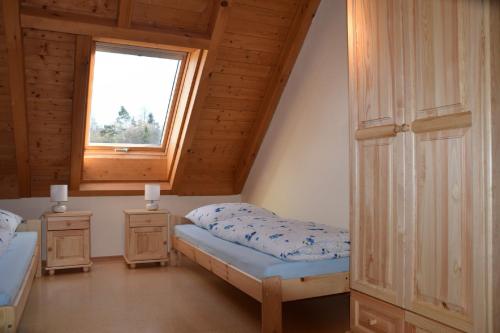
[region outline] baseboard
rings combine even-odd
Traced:
[[[114,256],[105,256],[91,257],[91,261],[100,263],[103,262],[124,262],[124,259],[122,255],[116,255]]]

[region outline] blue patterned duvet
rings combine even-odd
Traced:
[[[247,246],[287,261],[307,261],[328,259],[344,257],[348,257],[350,248],[349,234],[347,230],[313,222],[306,222],[275,217],[240,216],[209,224],[208,230],[214,235],[220,238],[243,245]]]
[[[204,206],[196,209],[187,214],[187,218],[200,227],[206,229],[215,236],[236,243],[247,246],[287,261],[309,261],[348,257],[350,248],[349,232],[344,229],[317,223],[282,218],[263,208],[247,203],[224,203]]]

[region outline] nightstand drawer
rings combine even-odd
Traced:
[[[380,333],[384,332],[391,333],[398,333],[404,331],[404,311],[397,307],[360,293],[351,290],[351,332],[376,333]]]
[[[89,229],[90,224],[89,220],[59,220],[57,221],[49,221],[47,227],[48,231],[57,230],[70,230]]]
[[[137,215],[130,215],[129,218],[130,223],[130,227],[137,227],[160,226],[167,226],[167,214],[139,214]]]

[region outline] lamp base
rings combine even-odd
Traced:
[[[159,206],[158,202],[151,201],[146,204],[146,209],[150,211],[158,210],[159,208]]]
[[[58,203],[52,207],[52,211],[56,213],[62,213],[66,212],[67,207],[66,206],[66,205],[59,203]]]

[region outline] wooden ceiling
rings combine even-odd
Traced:
[[[172,193],[187,195],[211,195],[240,193],[283,90],[320,0],[85,0],[2,0],[0,19],[0,198],[10,198],[48,195],[50,184],[70,182],[71,164],[72,123],[79,83],[75,81],[75,47],[79,35],[118,38],[204,48],[209,50],[208,56],[200,85],[182,142]],[[227,7],[224,22],[217,22],[222,7]]]

